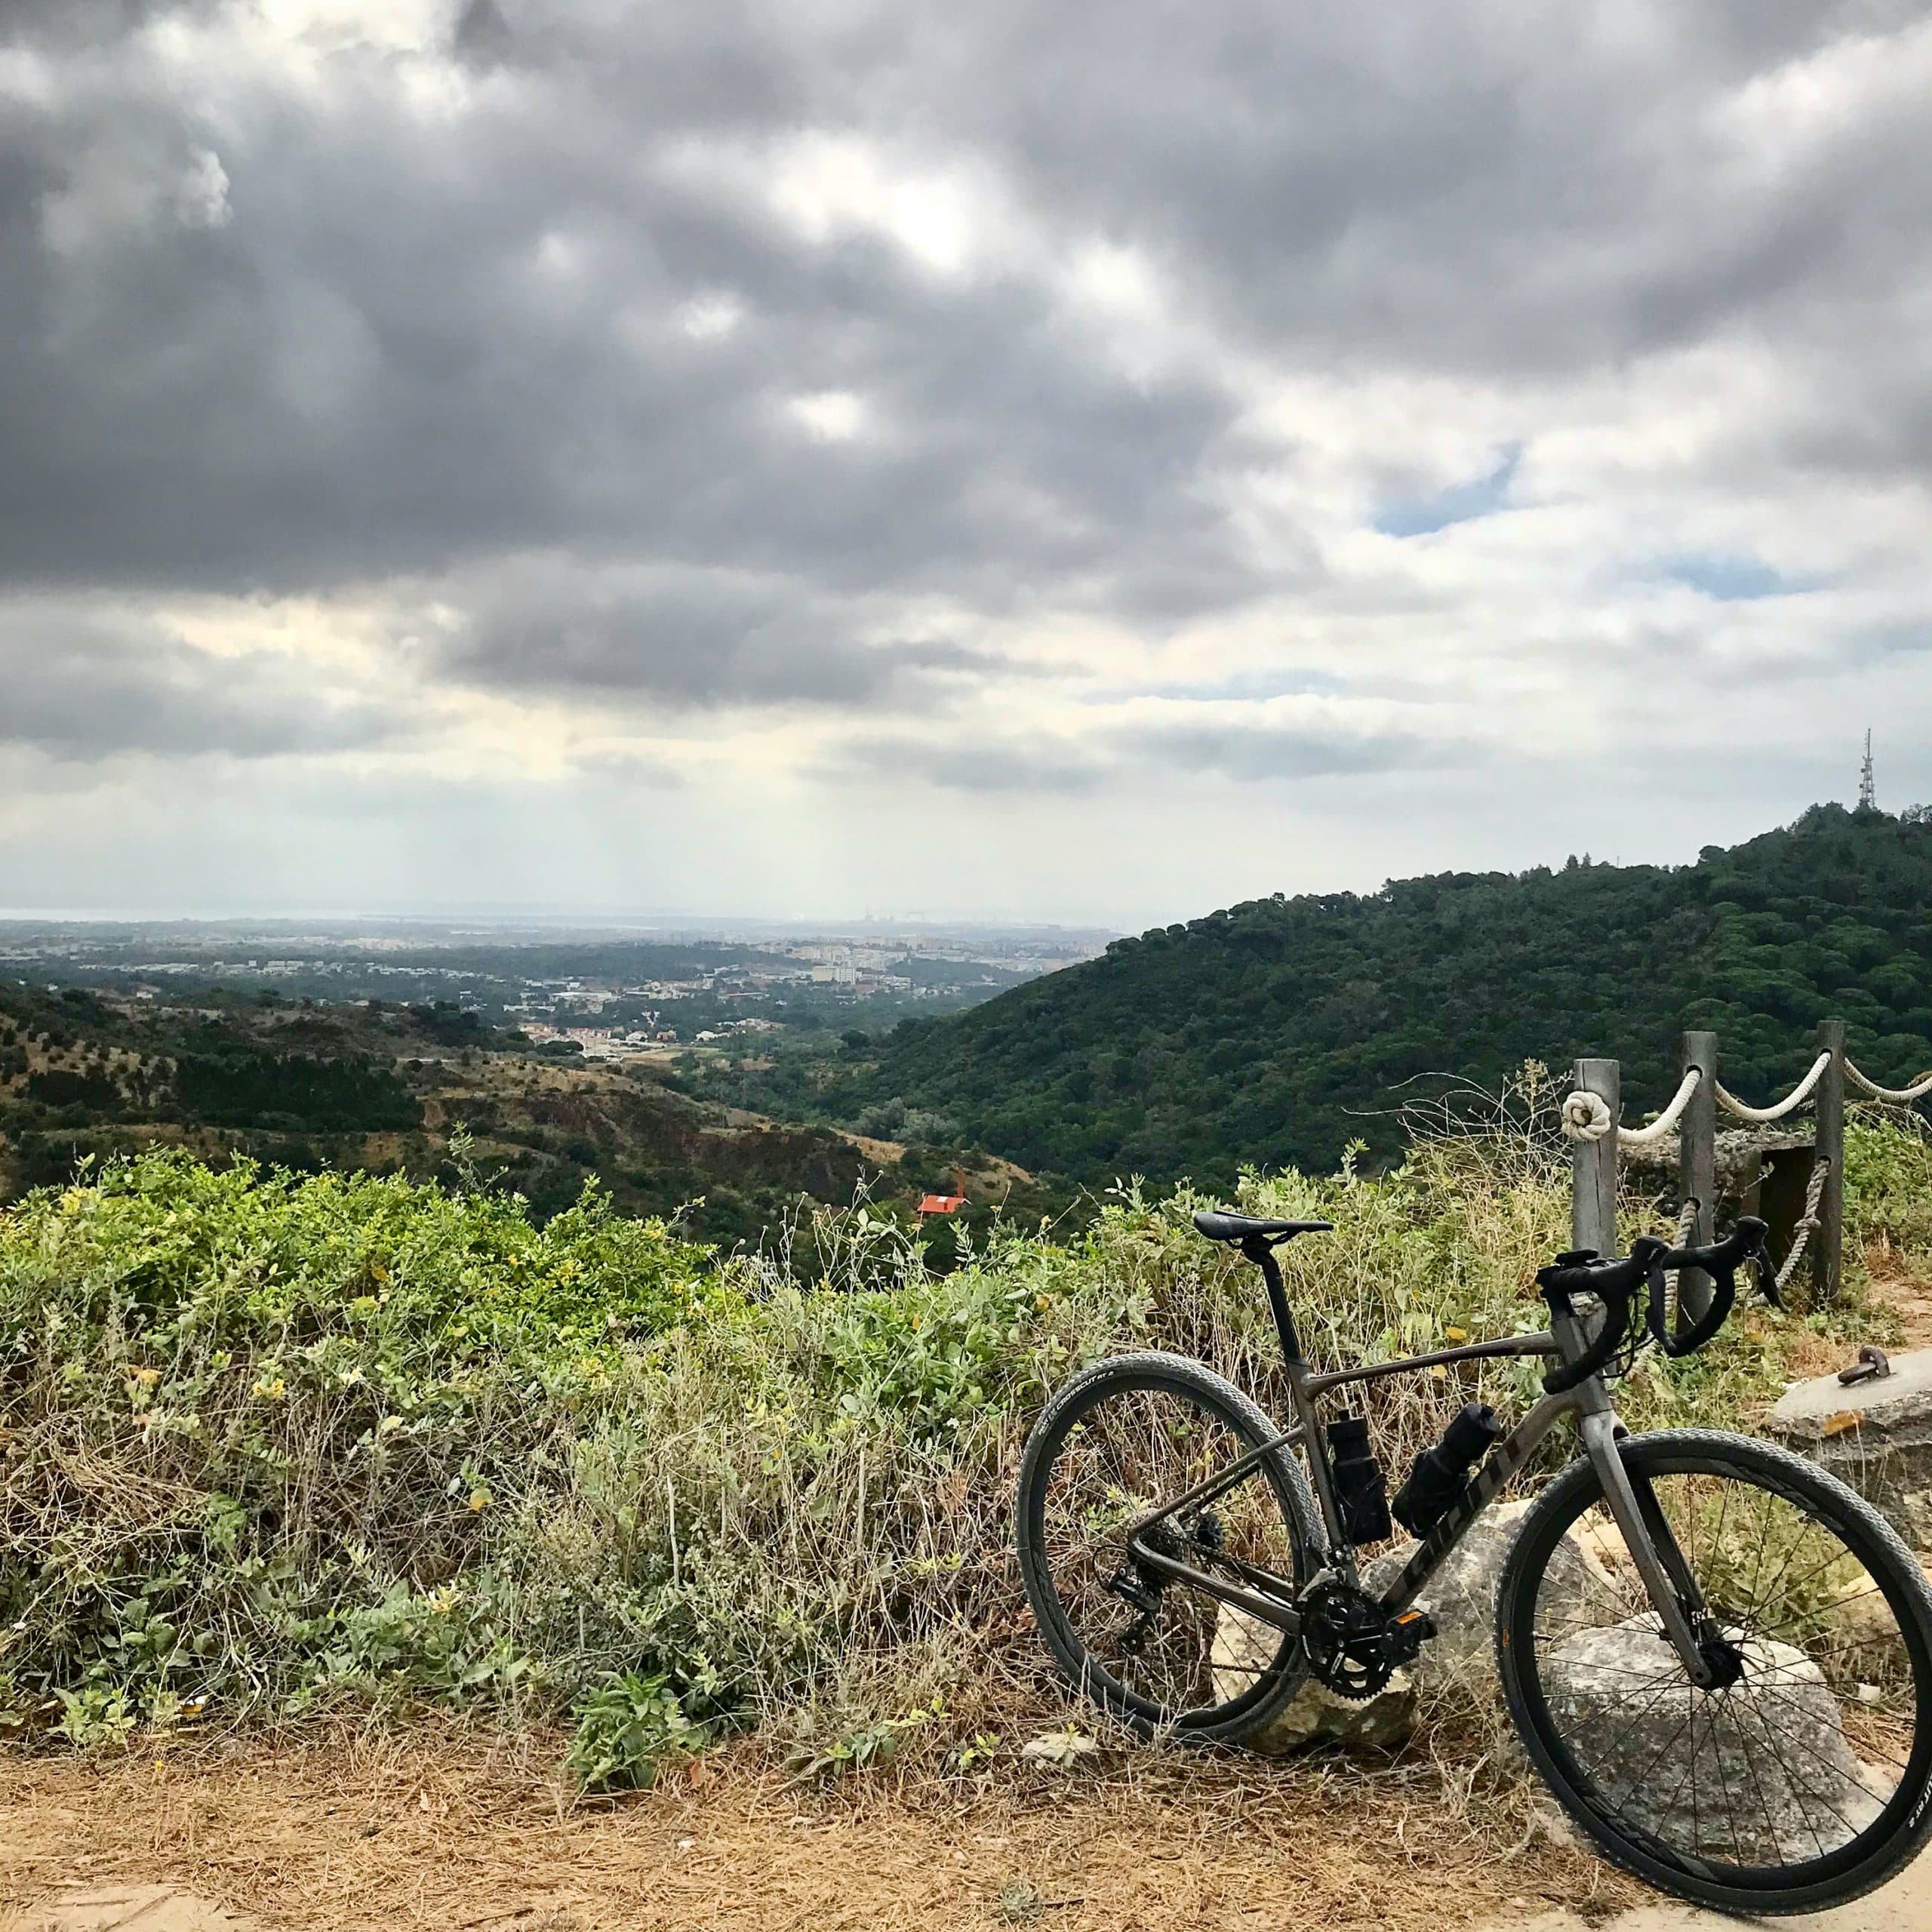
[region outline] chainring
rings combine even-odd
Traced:
[[[1378,1694],[1386,1685],[1400,1659],[1401,1646],[1396,1641],[1389,1617],[1379,1603],[1358,1586],[1333,1577],[1314,1584],[1299,1601],[1301,1642],[1310,1672],[1334,1694],[1350,1702],[1364,1702]]]

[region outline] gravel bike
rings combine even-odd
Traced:
[[[1058,1391],[1031,1432],[1020,1478],[1017,1534],[1023,1583],[1047,1646],[1077,1688],[1143,1734],[1237,1744],[1264,1729],[1311,1677],[1346,1700],[1373,1697],[1435,1632],[1417,1599],[1472,1524],[1561,1421],[1574,1422],[1583,1453],[1540,1492],[1512,1543],[1497,1583],[1494,1646],[1503,1700],[1531,1762],[1567,1814],[1606,1857],[1662,1888],[1730,1912],[1809,1912],[1859,1897],[1902,1869],[1932,1830],[1932,1596],[1924,1571],[1883,1517],[1841,1481],[1763,1441],[1700,1428],[1632,1435],[1619,1420],[1608,1389],[1648,1344],[1679,1356],[1706,1345],[1726,1320],[1746,1263],[1774,1300],[1761,1221],[1745,1218],[1725,1241],[1679,1249],[1645,1236],[1622,1260],[1573,1251],[1537,1272],[1549,1330],[1321,1373],[1303,1357],[1275,1248],[1332,1225],[1214,1211],[1193,1217],[1203,1236],[1235,1247],[1261,1271],[1281,1349],[1294,1420],[1281,1428],[1239,1389],[1196,1360],[1150,1351],[1101,1361]],[[1320,1419],[1322,1397],[1372,1379],[1512,1355],[1548,1358],[1541,1395],[1507,1432],[1487,1407],[1469,1403],[1392,1499],[1394,1515],[1418,1540],[1383,1588],[1365,1587],[1355,1552],[1393,1534],[1389,1500],[1361,1416]],[[1709,1305],[1670,1294],[1669,1271],[1701,1269]]]

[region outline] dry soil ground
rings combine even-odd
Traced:
[[[1596,1862],[1536,1840],[1509,1853],[1450,1823],[1433,1770],[1155,1761],[1137,1753],[1090,1773],[1030,1769],[1019,1782],[952,1801],[873,1789],[860,1797],[807,1794],[768,1775],[730,1770],[610,1806],[572,1806],[554,1777],[555,1743],[518,1749],[481,1738],[354,1738],[275,1748],[259,1743],[95,1759],[0,1756],[0,1924],[137,1927],[139,1932],[198,1932],[146,1888],[171,1885],[269,1927],[552,1932],[719,1925],[763,1932],[912,1925],[937,1932],[1035,1922],[1065,1932],[1104,1927],[1460,1927],[1580,1900],[1601,1920],[1637,1894]]]

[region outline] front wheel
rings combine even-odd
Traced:
[[[1932,1829],[1932,1597],[1924,1571],[1882,1518],[1850,1489],[1812,1464],[1770,1444],[1715,1432],[1682,1430],[1627,1438],[1621,1451],[1655,1546],[1680,1552],[1679,1584],[1717,1683],[1699,1686],[1666,1637],[1590,1463],[1577,1461],[1546,1490],[1526,1519],[1499,1581],[1498,1667],[1511,1715],[1534,1764],[1565,1810],[1612,1860],[1660,1887],[1729,1912],[1816,1912],[1863,1895],[1903,1868]]]
[[[1146,1734],[1168,1731],[1199,1742],[1236,1743],[1261,1729],[1294,1692],[1301,1674],[1300,1644],[1272,1625],[1225,1607],[1213,1595],[1134,1558],[1131,1546],[1149,1518],[1206,1484],[1202,1500],[1144,1532],[1147,1545],[1208,1577],[1287,1603],[1311,1577],[1315,1506],[1299,1466],[1285,1450],[1266,1447],[1278,1432],[1257,1405],[1201,1363],[1152,1352],[1105,1361],[1076,1377],[1054,1397],[1030,1435],[1023,1462],[1017,1511],[1018,1552],[1024,1586],[1048,1647],[1074,1685],[1114,1716]]]

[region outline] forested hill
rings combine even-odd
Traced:
[[[1571,863],[1518,875],[1446,874],[1392,883],[1377,893],[1261,900],[1114,943],[1103,957],[1021,987],[959,1017],[904,1023],[822,1097],[841,1117],[906,1106],[943,1118],[952,1134],[1036,1170],[1093,1183],[1131,1173],[1224,1184],[1244,1161],[1328,1167],[1352,1137],[1392,1150],[1400,1084],[1438,1071],[1492,1084],[1531,1056],[1560,1067],[1582,1052],[1620,1058],[1633,1121],[1674,1085],[1678,1035],[1687,1026],[1719,1031],[1726,1084],[1748,1097],[1771,1098],[1803,1070],[1811,1029],[1827,1014],[1848,1021],[1853,1055],[1875,1078],[1897,1081],[1932,1063],[1932,816],[1818,806],[1794,826],[1677,868]]]

